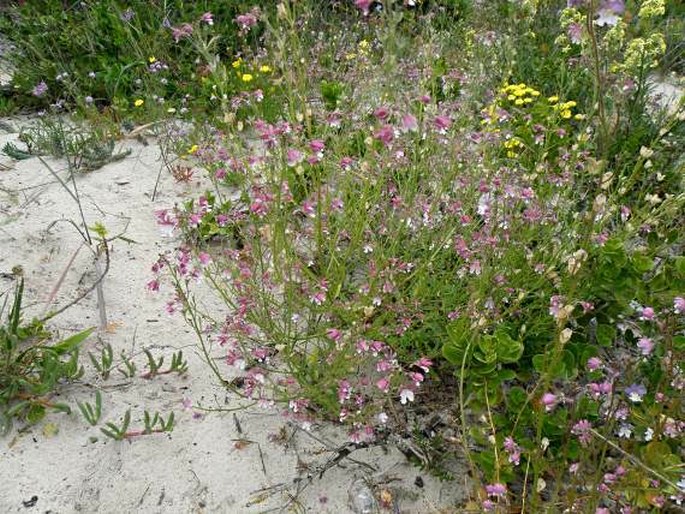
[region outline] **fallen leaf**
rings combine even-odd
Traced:
[[[43,435],[47,438],[49,438],[53,437],[58,434],[59,430],[58,426],[54,423],[50,422],[44,425],[42,431]]]
[[[389,508],[392,506],[393,502],[393,498],[392,494],[389,490],[385,489],[383,489],[380,493],[380,499],[381,505],[385,508]]]
[[[115,333],[123,324],[122,322],[113,321],[113,322],[108,323],[105,328],[105,332],[111,334]]]

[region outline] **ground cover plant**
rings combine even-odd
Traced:
[[[5,18],[19,22],[10,32],[20,54],[13,84],[17,103],[71,114],[94,124],[113,124],[123,135],[139,124],[154,125],[167,146],[169,170],[179,182],[203,173],[212,185],[184,203],[155,212],[161,228],[178,238],[178,247],[153,263],[148,289],[167,295],[166,311],[184,316],[195,333],[211,374],[248,404],[276,410],[305,429],[322,422],[341,424],[356,447],[408,439],[417,462],[450,480],[447,456],[466,460],[474,486],[470,503],[453,507],[458,512],[676,512],[685,500],[683,390],[685,386],[685,306],[683,105],[661,108],[649,91],[656,70],[683,62],[672,26],[678,23],[679,3],[659,0],[384,1],[327,2],[283,2],[262,9],[247,3],[153,3],[147,11],[136,3],[80,3],[57,15],[57,3],[46,2],[40,14],[19,6]],[[83,37],[60,42],[60,56],[36,45],[30,18],[77,25]],[[94,47],[77,70],[56,69],[71,55],[96,42],[103,25],[117,28],[119,50]],[[89,423],[98,423],[98,399],[80,409]],[[168,429],[165,419],[146,415],[146,431]],[[126,426],[108,425],[112,438],[126,438]],[[151,356],[150,374],[161,373]],[[176,358],[170,372],[184,367]]]

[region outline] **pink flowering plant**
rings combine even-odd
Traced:
[[[663,52],[659,35],[663,1],[456,2],[357,1],[331,2],[329,11],[309,1],[177,13],[162,29],[169,52],[143,64],[151,85],[127,83],[140,98],[124,98],[115,116],[150,108],[194,123],[160,122],[169,144],[163,156],[175,178],[187,182],[188,197],[154,212],[163,236],[175,238],[176,246],[153,263],[148,289],[159,294],[167,313],[183,316],[197,337],[198,348],[214,378],[249,405],[276,411],[306,430],[326,421],[340,425],[355,448],[405,439],[425,451],[420,463],[445,478],[450,477],[450,459],[469,467],[473,488],[469,503],[456,508],[479,512],[636,512],[678,509],[683,501],[683,388],[685,384],[685,277],[682,158],[685,130],[682,106],[660,110],[648,96],[648,75]],[[29,89],[33,103],[58,93],[53,80],[36,77]],[[134,8],[116,22],[133,29],[143,16]],[[226,25],[234,32],[233,47],[226,49]],[[193,72],[173,76],[184,65]],[[95,98],[86,112],[98,111]]]
[[[682,298],[675,293],[683,284],[682,258],[674,253],[677,200],[655,204],[646,197],[635,198],[596,157],[595,115],[581,111],[579,101],[543,87],[508,79],[493,87],[492,100],[471,112],[469,100],[442,95],[437,101],[417,75],[430,77],[436,70],[397,69],[392,76],[396,93],[370,104],[369,85],[354,84],[354,76],[393,56],[373,56],[373,43],[354,43],[336,81],[347,86],[330,101],[300,107],[306,88],[317,88],[309,70],[283,74],[292,96],[289,111],[277,122],[254,119],[242,129],[256,144],[217,130],[194,157],[209,173],[214,190],[166,215],[192,244],[160,258],[155,269],[172,282],[170,310],[181,310],[195,330],[215,374],[240,395],[266,408],[282,408],[283,414],[307,427],[324,418],[345,425],[351,442],[365,446],[407,429],[405,411],[425,405],[442,408],[436,390],[451,391],[465,458],[487,485],[480,496],[483,510],[496,510],[525,498],[535,509],[550,500],[591,508],[646,506],[682,501],[678,481],[682,371]],[[200,306],[194,291],[198,282],[210,287],[222,308]],[[307,54],[280,55],[277,39],[273,61],[302,63],[316,58]],[[459,87],[468,92],[470,68],[438,71],[459,78]],[[670,159],[666,143],[654,145],[654,158]],[[286,11],[280,23],[302,23],[296,12]],[[216,364],[216,352],[225,356],[224,365]],[[576,494],[591,483],[590,495]],[[305,51],[302,41],[291,47]]]

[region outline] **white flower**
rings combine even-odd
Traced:
[[[378,421],[382,424],[383,424],[387,423],[388,419],[388,415],[384,412],[382,412],[378,414]]]
[[[413,403],[414,399],[414,393],[412,390],[408,389],[402,389],[400,392],[400,401],[402,405],[405,405],[408,401]]]
[[[632,433],[633,426],[631,424],[625,423],[626,424],[621,424],[617,434],[620,438],[624,438],[628,439],[631,437]]]
[[[645,430],[644,439],[647,443],[653,439],[654,431],[651,427],[649,427]]]

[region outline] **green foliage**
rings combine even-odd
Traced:
[[[96,391],[95,398],[95,402],[93,406],[88,402],[76,402],[84,418],[92,426],[97,425],[101,416],[102,410],[102,400],[100,391]]]
[[[49,344],[50,335],[39,321],[24,323],[21,317],[24,282],[20,279],[14,291],[14,297],[6,317],[0,326],[0,427],[5,435],[11,428],[14,417],[32,423],[40,421],[49,410],[71,412],[65,404],[52,402],[50,398],[64,381],[75,380],[82,375],[83,369],[79,364],[79,346],[89,336],[93,329],[83,331],[57,343]],[[4,314],[4,307],[0,312],[0,316]]]

